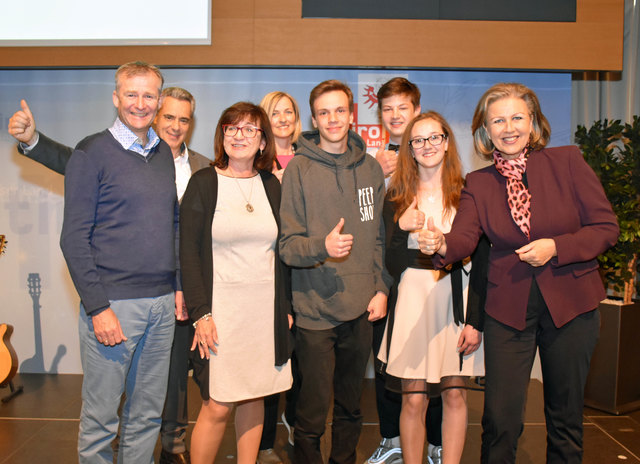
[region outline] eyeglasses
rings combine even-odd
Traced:
[[[240,127],[233,125],[223,125],[223,134],[226,136],[232,137],[236,135],[239,130],[242,135],[247,138],[254,138],[258,133],[263,131],[255,126],[248,125]]]
[[[417,137],[413,139],[408,142],[411,148],[415,149],[421,149],[425,147],[427,140],[431,146],[435,147],[441,145],[442,143],[447,137],[445,134],[434,134],[428,137]]]

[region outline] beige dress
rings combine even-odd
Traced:
[[[451,281],[448,272],[425,269],[408,268],[402,273],[398,288],[398,296],[395,309],[393,331],[390,347],[387,352],[388,325],[377,357],[387,364],[387,371],[390,375],[404,379],[421,379],[434,384],[440,383],[441,378],[449,376],[484,376],[483,345],[474,353],[464,357],[462,372],[459,368],[460,362],[456,347],[464,325],[457,326],[454,321],[452,306]],[[420,207],[427,217],[432,216],[436,227],[445,233],[450,230],[453,217],[446,221],[442,220],[442,206],[422,200]],[[463,292],[463,305],[466,316],[467,295],[471,263],[464,265],[462,276]],[[417,233],[410,233],[408,239],[408,249],[418,249]]]
[[[232,402],[265,396],[289,389],[292,381],[290,363],[275,367],[274,338],[274,265],[277,228],[260,176],[244,179],[236,179],[218,174],[218,191],[216,208],[212,225],[213,253],[213,285],[212,314],[217,330],[219,343],[217,355],[212,353],[210,360],[210,396],[217,401]],[[245,198],[249,200],[255,211],[247,212]]]

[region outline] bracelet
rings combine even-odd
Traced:
[[[204,320],[208,321],[212,319],[212,315],[211,313],[207,313],[197,320],[192,324],[194,328],[195,329],[200,321]]]

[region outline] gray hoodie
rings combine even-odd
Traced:
[[[282,184],[280,254],[282,260],[292,267],[292,284],[293,304],[297,325],[303,328],[317,330],[328,329],[361,316],[377,291],[387,293],[392,279],[383,267],[384,244],[384,228],[382,218],[384,194],[384,177],[378,162],[366,153],[364,140],[353,131],[349,132],[347,153],[337,155],[328,153],[320,148],[318,130],[301,134],[296,155],[289,163],[284,174]],[[354,235],[353,246],[349,255],[340,259],[329,258],[324,239],[338,223],[341,217],[346,220],[342,233]]]

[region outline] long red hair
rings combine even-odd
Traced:
[[[448,217],[459,207],[460,195],[464,182],[460,160],[454,134],[445,118],[434,110],[419,115],[409,123],[403,135],[399,151],[397,167],[391,178],[386,197],[395,204],[395,217],[396,222],[410,205],[417,193],[419,181],[418,170],[418,164],[412,156],[409,144],[412,129],[417,122],[428,119],[432,119],[440,124],[448,142],[448,147],[444,156],[441,182],[442,186],[444,212],[443,219]]]

